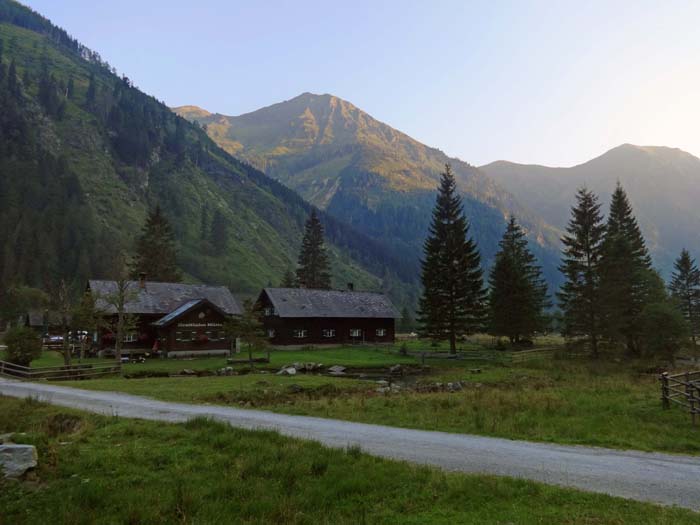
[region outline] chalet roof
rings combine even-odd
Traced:
[[[135,295],[126,305],[126,312],[132,314],[158,314],[165,315],[193,300],[206,299],[229,315],[239,315],[243,312],[228,288],[224,286],[211,286],[207,285],[145,281],[145,287],[141,288],[139,281],[129,281],[129,292]],[[99,280],[90,280],[88,284],[91,291],[98,296],[97,305],[108,313],[116,313],[116,308],[105,301],[105,297],[117,293],[117,281]]]
[[[387,296],[380,293],[292,288],[266,288],[262,291],[269,299],[280,317],[295,318],[321,317],[326,318],[399,318],[400,315]]]
[[[44,327],[45,320],[47,320],[49,326],[58,326],[62,324],[62,321],[60,313],[55,311],[49,311],[38,309],[27,311],[26,319],[27,326],[38,328]],[[48,318],[46,317],[48,312]]]
[[[186,302],[182,305],[152,324],[158,327],[163,327],[170,324],[186,313],[202,305],[207,305],[223,315],[226,313],[217,306],[206,299],[197,299]]]

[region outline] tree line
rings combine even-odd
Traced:
[[[612,196],[607,221],[603,217],[598,197],[584,187],[579,190],[564,237],[560,269],[566,281],[556,293],[557,305],[561,312],[561,333],[571,341],[581,341],[589,346],[593,355],[598,357],[601,344],[623,345],[630,355],[665,353],[670,356],[690,336],[694,342],[700,327],[700,272],[690,254],[684,249],[679,257],[668,289],[655,269],[626,193],[619,182]],[[528,245],[525,232],[514,217],[510,217],[486,284],[477,245],[469,233],[469,225],[449,164],[442,175],[422,262],[423,293],[419,303],[418,319],[421,335],[436,340],[448,340],[452,354],[456,351],[458,337],[483,331],[507,339],[513,344],[530,344],[533,335],[546,331],[551,325],[553,303],[539,265]]]

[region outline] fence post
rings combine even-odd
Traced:
[[[687,386],[689,390],[689,400],[688,398],[689,403],[692,423],[694,428],[696,424],[696,402],[697,400],[695,396],[695,390],[694,386],[689,382]]]
[[[664,409],[670,408],[670,404],[668,396],[669,395],[668,384],[668,372],[663,372],[660,377],[661,384],[662,398],[662,405]]]

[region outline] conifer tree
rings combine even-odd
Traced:
[[[215,253],[220,254],[224,253],[227,244],[228,236],[228,222],[225,216],[217,209],[213,217],[211,224],[210,239]]]
[[[298,268],[296,272],[298,285],[304,288],[315,289],[331,289],[331,280],[329,259],[324,246],[324,230],[315,210],[313,210],[305,225],[305,229],[298,261]]]
[[[515,219],[511,217],[503,237],[499,243],[500,249],[496,256],[489,278],[490,289],[489,296],[490,332],[495,335],[506,336],[514,344],[520,343],[523,339],[531,337],[535,332],[543,330],[546,326],[544,311],[550,304],[547,294],[547,285],[542,277],[541,270],[527,245],[525,234]]]
[[[297,288],[297,283],[296,278],[293,272],[289,269],[287,269],[284,275],[280,285],[283,288]]]
[[[422,262],[422,275],[423,293],[419,305],[419,320],[422,335],[437,340],[449,340],[451,353],[456,353],[457,336],[473,333],[483,327],[485,295],[480,258],[476,243],[469,236],[469,225],[464,213],[462,201],[456,190],[456,183],[450,165],[446,165],[445,171],[442,175],[428,237],[424,244],[424,258]]]
[[[624,341],[629,351],[633,353],[639,353],[641,333],[641,312],[651,299],[654,278],[652,274],[651,261],[646,245],[626,194],[619,182],[612,196],[599,266],[600,282],[600,292],[603,334],[611,341]]]
[[[567,228],[567,233],[562,240],[564,247],[562,264],[559,269],[564,275],[565,281],[557,295],[563,312],[564,332],[567,337],[578,336],[586,336],[590,342],[593,355],[597,356],[601,329],[598,266],[600,259],[605,229],[597,196],[584,187],[579,190],[576,196],[576,205],[571,209],[572,215]]]
[[[183,278],[177,264],[177,253],[174,236],[171,226],[161,211],[160,206],[156,207],[149,215],[140,236],[137,240],[135,257],[131,267],[132,278],[136,278],[144,272],[149,280],[165,282],[178,282]]]
[[[700,331],[700,271],[697,266],[695,261],[687,250],[683,249],[680,255],[675,262],[671,282],[669,286],[670,291],[690,329],[690,335],[694,345],[696,341],[697,335]]]

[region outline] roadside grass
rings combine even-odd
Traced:
[[[647,362],[624,362],[554,359],[525,363],[510,367],[487,363],[463,363],[458,367],[434,367],[430,375],[412,376],[407,388],[392,394],[378,393],[376,381],[299,374],[292,377],[255,373],[242,376],[220,377],[129,379],[113,378],[59,383],[65,386],[98,390],[120,391],[169,401],[218,404],[259,408],[284,413],[332,418],[410,428],[476,434],[514,439],[691,454],[700,454],[700,441],[687,413],[675,406],[668,410],[662,410],[657,375]],[[465,387],[459,392],[416,392],[411,386],[460,380]],[[470,368],[476,366],[482,371],[478,374],[470,374]]]
[[[392,523],[415,524],[435,523],[534,524],[697,524],[698,514],[686,510],[653,505],[515,479],[478,475],[463,475],[371,457],[355,446],[346,450],[330,449],[315,443],[283,437],[273,432],[235,430],[221,423],[198,419],[180,425],[93,415],[35,402],[0,397],[0,432],[25,432],[14,436],[16,441],[37,445],[40,467],[21,483],[0,481],[0,523],[15,524],[200,523],[371,524]]]

